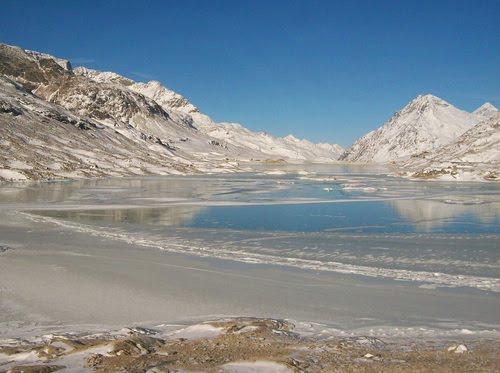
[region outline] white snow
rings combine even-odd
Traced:
[[[36,351],[30,351],[28,352],[22,352],[10,355],[4,354],[5,353],[0,353],[0,363],[3,367],[5,363],[9,362],[24,363],[31,363],[36,362],[41,360],[38,355]]]
[[[5,145],[0,150],[0,180],[24,180],[32,178],[79,178],[149,174],[183,174],[197,172],[212,173],[248,171],[256,164],[280,163],[331,163],[339,159],[358,162],[396,162],[403,167],[402,173],[409,177],[418,177],[476,181],[499,180],[499,141],[498,110],[488,102],[472,113],[460,110],[440,98],[430,95],[419,96],[398,112],[380,128],[365,135],[344,152],[341,146],[334,144],[315,144],[291,135],[281,138],[262,132],[253,132],[236,123],[217,123],[182,96],[157,81],[137,82],[112,72],[102,72],[82,67],[72,69],[68,61],[41,53],[1,44],[2,58],[13,58],[13,64],[22,61],[30,71],[29,75],[8,71],[8,78],[0,76],[0,104],[4,110],[0,113],[0,142]],[[47,73],[40,59],[51,59],[64,69]],[[51,77],[52,81],[40,85],[40,79],[27,80],[26,76]],[[18,83],[36,85],[36,97]],[[58,82],[64,77],[66,83],[62,88]],[[15,154],[8,149],[17,148]]]
[[[401,110],[395,114],[391,119],[378,129],[369,133],[358,140],[341,156],[341,160],[367,162],[384,162],[397,161],[407,157],[431,151],[451,142],[478,123],[479,119],[477,115],[463,111],[435,96],[427,95],[417,97]]]
[[[450,346],[447,350],[449,352],[453,352],[458,354],[462,354],[468,351],[467,347],[463,344],[459,344],[461,345],[454,345]]]
[[[485,181],[485,179],[500,179],[500,116],[497,109],[497,113],[482,121],[469,130],[452,142],[428,154],[421,158],[413,158],[403,163],[403,167],[410,170],[413,170],[410,176],[426,176],[426,175],[445,180],[478,181]]]
[[[222,333],[223,329],[219,327],[215,327],[209,324],[196,324],[183,329],[178,330],[170,334],[169,337],[178,339],[182,338],[192,340],[190,339],[208,338],[212,338],[216,337]]]
[[[113,351],[114,347],[113,343],[109,343],[107,344],[101,345],[77,352],[69,353],[65,354],[63,357],[59,358],[54,362],[57,364],[66,366],[66,371],[75,372],[92,372],[95,371],[91,368],[86,368],[84,367],[87,360],[90,356],[99,354],[105,356],[110,356],[110,353]]]
[[[254,133],[236,123],[217,123],[205,114],[201,113],[199,109],[182,96],[169,89],[157,81],[150,81],[146,83],[136,82],[111,72],[102,72],[80,67],[74,70],[76,74],[86,77],[98,83],[113,83],[115,88],[125,89],[142,95],[152,100],[164,109],[174,121],[182,123],[189,129],[194,130],[194,133],[176,136],[182,144],[176,146],[189,146],[198,145],[196,137],[202,136],[205,140],[203,145],[214,144],[220,152],[221,157],[228,156],[242,160],[265,160],[269,158],[277,159],[281,158],[299,161],[320,162],[334,162],[344,149],[336,144],[315,144],[305,140],[300,140],[291,135],[282,138],[278,138],[263,132]],[[160,137],[164,135],[156,130],[155,134]],[[150,129],[143,128],[146,132],[153,133]],[[200,151],[198,149],[192,149],[191,153]]]
[[[79,372],[92,372],[93,368],[84,368],[87,358],[92,355],[97,354],[108,356],[113,349],[113,343],[108,343],[76,352],[71,352],[71,350],[67,349],[68,346],[64,344],[66,349],[65,353],[62,357],[58,357],[50,361],[51,364],[62,365],[66,367],[64,371]],[[30,351],[9,355],[0,353],[0,370],[6,369],[7,371],[14,366],[19,365],[45,364],[49,362],[46,358],[40,357],[36,351]],[[51,345],[56,346],[63,345],[63,342],[55,342]]]
[[[9,169],[1,169],[0,167],[0,180],[26,180],[27,176],[22,173],[21,172]]]
[[[498,110],[495,106],[488,102],[486,102],[472,113],[476,115],[482,117],[485,119],[489,119],[494,116],[498,114]]]
[[[228,373],[259,373],[263,372],[272,373],[292,373],[293,371],[284,365],[279,363],[268,361],[260,360],[262,361],[255,361],[251,362],[247,361],[235,362],[226,364],[221,367],[221,372]]]

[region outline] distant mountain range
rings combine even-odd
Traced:
[[[247,149],[246,153],[253,154],[257,153],[256,158],[267,157],[271,159],[278,159],[282,158],[290,160],[316,162],[331,162],[337,160],[344,149],[340,145],[334,144],[314,144],[306,140],[300,140],[291,135],[282,138],[278,138],[263,132],[252,132],[241,125],[236,123],[216,123],[186,99],[182,96],[170,90],[157,81],[150,81],[146,83],[138,83],[114,73],[97,71],[80,67],[73,70],[75,74],[85,76],[99,83],[116,83],[155,101],[167,112],[175,111],[181,121],[186,122],[208,137],[217,139],[224,148]],[[238,155],[249,159],[245,152]]]
[[[30,51],[0,43],[0,180],[38,179],[205,172],[227,172],[251,170],[254,162],[314,162],[329,163],[338,161],[391,163],[400,167],[400,173],[413,177],[485,180],[499,180],[500,148],[499,110],[487,102],[472,113],[465,112],[433,95],[418,96],[382,126],[359,139],[347,151],[335,144],[316,144],[290,136],[279,138],[263,132],[253,132],[236,123],[217,123],[182,96],[156,81],[137,82],[112,72],[101,72],[82,67],[73,69],[69,61],[42,53]]]

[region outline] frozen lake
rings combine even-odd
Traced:
[[[282,317],[327,325],[334,330],[371,330],[376,334],[394,335],[415,333],[430,336],[460,333],[497,338],[500,246],[500,186],[493,183],[455,183],[412,181],[388,176],[383,168],[333,166],[329,168],[316,166],[303,170],[275,170],[268,168],[254,174],[125,178],[27,184],[6,184],[0,187],[1,222],[0,245],[10,248],[0,254],[0,279],[3,286],[0,322],[5,333],[11,334],[13,325],[91,324],[108,326],[123,323],[145,323],[236,316]],[[154,309],[128,305],[129,310],[114,311],[106,296],[112,296],[122,307],[133,299],[149,302]],[[69,284],[82,288],[72,302],[60,300],[50,291],[72,292]],[[51,283],[44,286],[29,277],[18,277],[25,271],[34,271]],[[92,307],[91,292],[102,304]],[[171,296],[168,301],[162,297],[165,292]]]

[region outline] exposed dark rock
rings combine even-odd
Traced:
[[[9,246],[1,244],[0,245],[0,253],[1,253],[5,252],[9,250],[13,250],[13,248]]]
[[[22,115],[22,112],[20,108],[15,107],[12,105],[6,102],[0,102],[0,113],[4,113],[9,114],[13,116],[17,116]]]

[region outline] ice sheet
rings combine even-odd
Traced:
[[[30,220],[46,222],[86,234],[153,249],[158,249],[174,253],[188,254],[204,257],[238,261],[245,263],[291,266],[303,269],[328,271],[417,282],[445,287],[470,287],[491,291],[500,292],[500,279],[494,277],[498,268],[496,263],[490,263],[485,260],[477,261],[446,257],[439,258],[433,254],[412,258],[404,255],[389,256],[383,245],[398,247],[409,245],[414,246],[414,239],[428,251],[433,249],[437,251],[443,246],[462,247],[465,252],[471,244],[471,240],[496,257],[495,249],[500,241],[496,236],[469,237],[457,235],[353,235],[319,234],[311,235],[304,242],[313,242],[311,246],[293,248],[294,242],[303,242],[305,234],[260,233],[249,239],[227,241],[219,239],[209,240],[210,236],[222,236],[220,231],[206,231],[202,239],[197,239],[185,231],[169,231],[167,235],[149,232],[136,232],[132,234],[125,229],[115,228],[111,229],[58,220],[54,218],[26,215]],[[360,246],[368,241],[369,245],[363,250],[379,250],[382,246],[382,254],[375,258],[374,252],[365,254],[360,258],[353,257],[356,251],[352,249],[342,253],[337,249],[349,244],[355,238]],[[490,277],[464,274],[474,268],[479,272],[486,272]],[[280,244],[270,246],[269,242],[276,241],[281,242],[286,239],[291,242],[289,247]],[[449,271],[451,266],[463,270],[455,274],[445,272],[441,269]],[[327,248],[331,248],[330,241],[336,241],[335,249],[328,252]],[[359,263],[360,259],[368,265],[349,263],[353,259]],[[417,270],[429,266],[433,271]],[[238,236],[238,232],[232,231],[229,236]],[[404,267],[408,268],[394,268],[395,264]],[[316,248],[323,245],[326,250]]]
[[[390,336],[432,336],[471,335],[480,338],[498,338],[499,246],[498,222],[499,186],[437,183],[416,183],[379,174],[346,174],[310,173],[307,180],[300,179],[300,173],[282,175],[255,175],[87,180],[75,182],[39,184],[9,184],[0,188],[0,245],[10,249],[0,251],[0,331],[5,335],[31,334],[35,330],[91,329],[169,323],[190,323],[221,317],[248,316],[289,318],[321,324],[324,330]],[[329,229],[296,230],[253,229],[248,222],[252,219],[262,222],[280,219],[286,212],[298,222],[297,212],[303,214],[302,223],[336,221]],[[369,206],[384,206],[372,220],[350,220],[354,210],[366,215]],[[343,184],[357,184],[359,190],[344,190]],[[281,211],[276,215],[262,216],[263,211]],[[382,211],[393,211],[391,216],[383,216]],[[240,222],[231,221],[231,216],[239,216]]]

